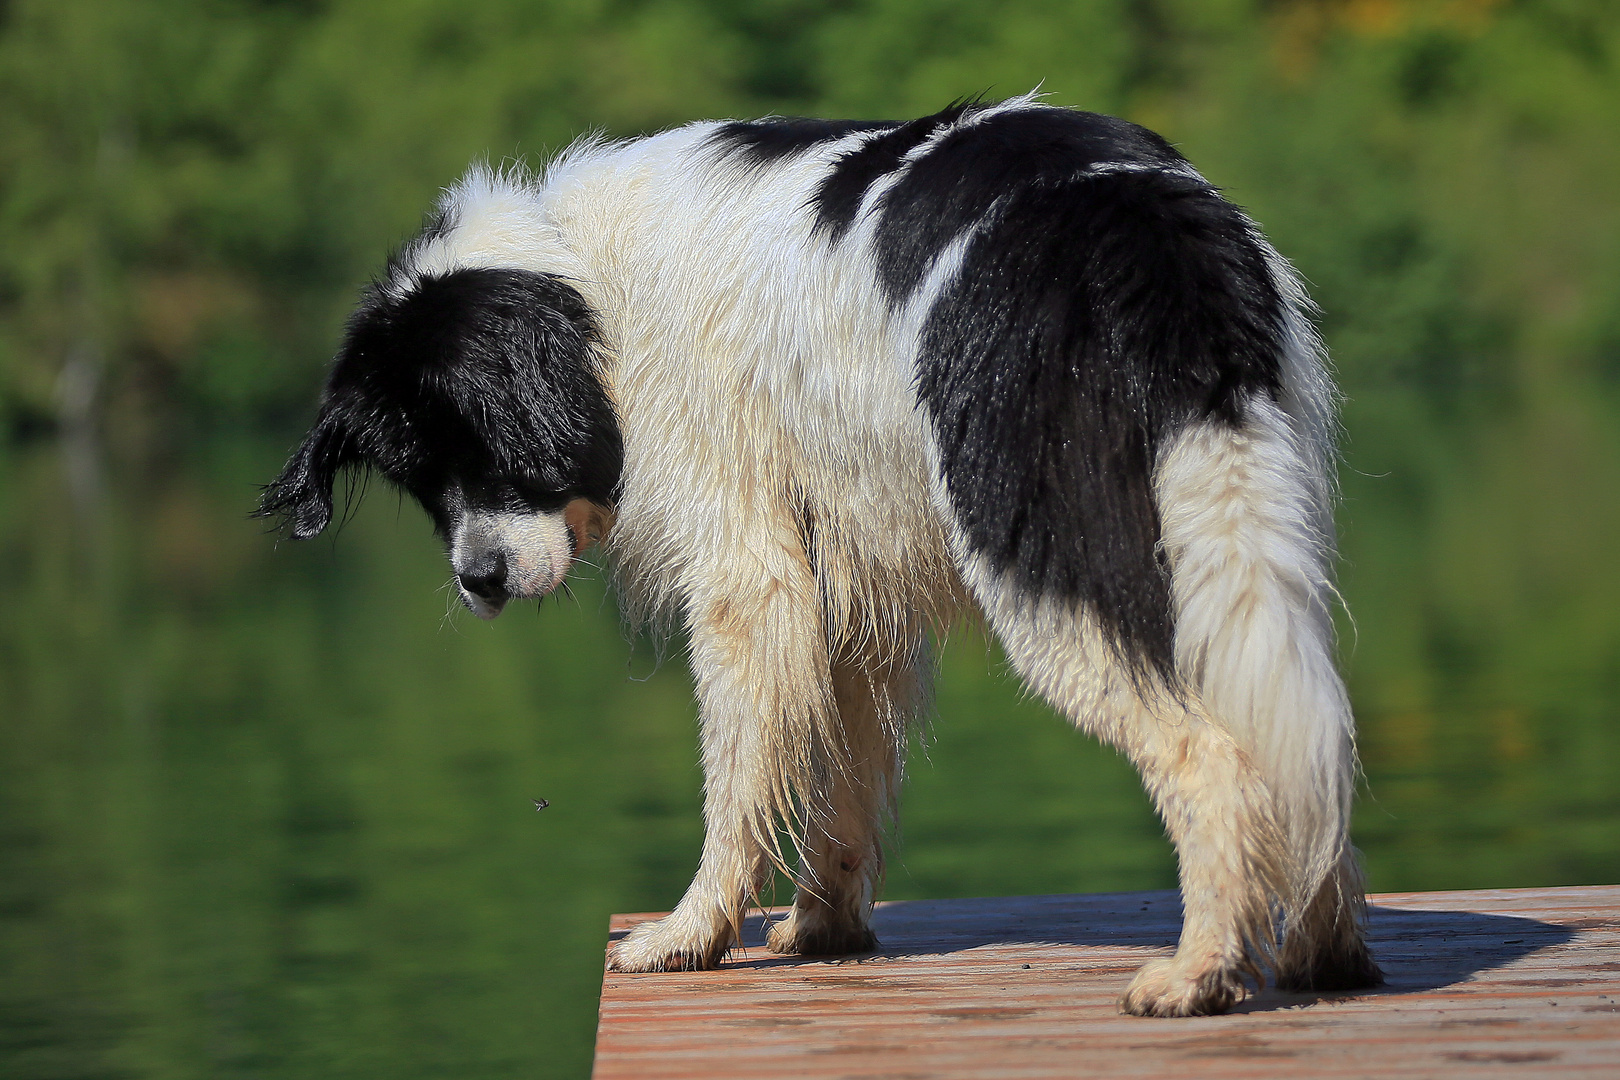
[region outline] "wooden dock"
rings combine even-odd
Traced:
[[[883,950],[856,958],[816,960],[779,957],[760,946],[761,919],[750,921],[747,949],[715,971],[685,974],[605,974],[593,1076],[598,1080],[728,1080],[732,1078],[994,1078],[1166,1077],[1170,1078],[1536,1076],[1620,1077],[1620,886],[1382,895],[1371,897],[1370,940],[1390,982],[1379,991],[1317,997],[1266,990],[1226,1016],[1168,1020],[1121,1017],[1114,1002],[1144,960],[1170,952],[1180,927],[1180,907],[1174,892],[883,903],[874,918]],[[610,922],[612,939],[654,915],[619,915]]]

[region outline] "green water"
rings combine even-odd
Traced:
[[[694,868],[700,837],[694,710],[681,662],[625,643],[599,579],[577,580],[572,599],[518,608],[488,626],[449,608],[446,567],[419,511],[377,490],[338,538],[277,546],[243,516],[282,448],[224,441],[166,459],[76,468],[48,442],[0,458],[0,692],[0,1075],[18,1079],[581,1077],[588,1071],[607,914],[672,905]],[[1610,566],[1620,513],[1620,454],[1597,406],[1575,399],[1530,410],[1503,437],[1441,436],[1394,401],[1353,403],[1344,513],[1345,591],[1358,620],[1348,666],[1362,726],[1368,790],[1357,824],[1375,890],[1620,881],[1620,587]],[[963,630],[944,649],[935,724],[913,763],[887,896],[927,897],[1171,887],[1175,863],[1130,769],[1022,697],[985,641]]]

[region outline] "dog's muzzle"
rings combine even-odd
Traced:
[[[546,514],[470,514],[459,522],[452,533],[449,556],[463,602],[481,620],[495,619],[511,599],[542,598],[559,584],[571,564],[572,541],[562,513]]]
[[[497,618],[509,600],[541,598],[557,587],[586,546],[601,539],[612,525],[609,512],[584,499],[575,499],[559,510],[534,513],[470,511],[456,521],[449,534],[449,556],[464,604],[482,620]]]

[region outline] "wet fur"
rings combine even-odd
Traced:
[[[446,194],[431,225],[396,257],[356,310],[314,427],[262,503],[295,536],[315,535],[330,520],[332,476],[347,466],[372,467],[418,497],[446,539],[467,606],[489,618],[510,598],[545,594],[583,547],[604,535],[625,610],[637,623],[685,627],[701,714],[706,836],[697,876],[674,912],[618,943],[609,962],[631,972],[712,968],[736,942],[742,916],[774,867],[793,865],[799,885],[791,914],[770,928],[770,948],[805,955],[865,951],[908,735],[927,701],[929,632],[968,611],[981,614],[1030,688],[1135,762],[1179,852],[1186,918],[1176,955],[1144,966],[1121,1000],[1127,1013],[1181,1016],[1226,1010],[1270,969],[1285,988],[1343,989],[1380,980],[1362,939],[1362,884],[1346,831],[1355,770],[1351,711],[1333,661],[1331,598],[1334,395],[1298,279],[1249,221],[1158,137],[1131,124],[1022,99],[961,105],[908,124],[778,120],[698,124],[628,143],[582,142],[538,177],[476,169]]]

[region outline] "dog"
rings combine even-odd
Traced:
[[[1302,282],[1256,227],[1161,137],[1123,120],[1056,107],[1028,94],[993,104],[974,99],[907,123],[794,119],[705,122],[630,141],[581,140],[539,174],[474,166],[362,296],[330,372],[316,421],[258,507],[294,538],[314,537],[332,518],[334,476],[347,467],[373,470],[417,499],[446,543],[462,601],[481,619],[554,590],[586,547],[602,541],[628,619],[686,633],[701,715],[706,834],[696,878],[669,917],[640,926],[611,951],[610,967],[631,973],[713,968],[737,942],[743,916],[778,866],[796,876],[792,912],[768,927],[769,949],[812,956],[866,951],[908,733],[927,702],[930,631],[981,616],[1028,688],[1135,763],[1177,849],[1185,921],[1176,953],[1141,967],[1120,1000],[1127,1014],[1174,1016],[1224,1012],[1271,971],[1287,990],[1346,990],[1382,980],[1363,940],[1364,889],[1347,828],[1356,771],[1351,710],[1335,664],[1331,616],[1336,398]]]

